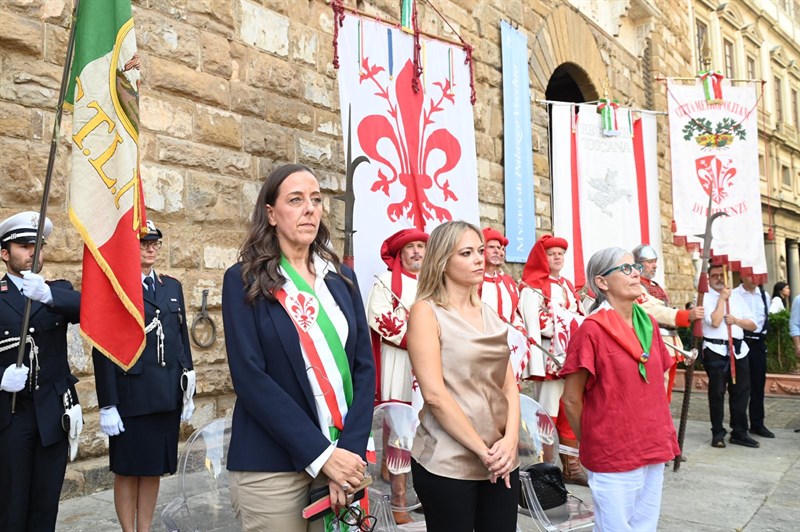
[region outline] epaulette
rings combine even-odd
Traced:
[[[52,279],[48,280],[44,280],[46,284],[50,284],[58,282],[70,282],[66,279]]]

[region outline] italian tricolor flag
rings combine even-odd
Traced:
[[[72,71],[66,101],[73,107],[72,174],[70,189],[69,217],[84,241],[81,323],[82,333],[91,344],[125,370],[135,364],[145,345],[143,298],[140,269],[139,236],[145,225],[144,204],[138,167],[138,92],[140,80],[139,65],[130,0],[82,0],[77,13]]]

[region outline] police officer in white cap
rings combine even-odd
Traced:
[[[74,414],[78,400],[74,385],[79,380],[71,374],[67,357],[67,324],[79,322],[80,294],[66,280],[44,281],[42,276],[31,272],[39,217],[37,212],[22,212],[0,222],[0,253],[8,271],[0,281],[0,370],[2,374],[0,385],[0,530],[17,531],[52,531],[55,527],[59,499],[70,449],[68,434],[70,423],[67,410]],[[32,300],[23,367],[17,368],[16,362],[26,298]],[[53,223],[45,218],[43,232],[45,240],[52,233]],[[12,396],[16,392],[15,411],[12,415]]]

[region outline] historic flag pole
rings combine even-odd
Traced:
[[[40,270],[40,255],[43,239],[43,233],[49,196],[57,149],[61,120],[71,67],[74,46],[76,19],[80,0],[75,0],[71,21],[71,26],[64,65],[52,134],[48,161],[43,189],[42,201],[40,206],[33,260],[31,271],[37,274]],[[22,366],[24,358],[32,303],[31,299],[26,298],[22,321],[22,325],[19,337],[19,345],[16,364],[18,368]],[[16,392],[12,396],[12,413],[14,413],[16,404]]]

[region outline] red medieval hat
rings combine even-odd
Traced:
[[[507,246],[510,240],[501,233],[496,229],[489,227],[487,227],[482,230],[484,238],[484,243],[487,243],[491,240],[498,240],[503,247]]]
[[[398,297],[402,297],[402,279],[401,274],[403,270],[400,257],[400,252],[407,244],[417,241],[428,242],[429,235],[423,231],[415,228],[407,228],[399,231],[387,238],[383,243],[381,247],[381,258],[387,265],[392,274],[391,291]],[[408,274],[414,277],[417,277],[413,274]]]
[[[546,281],[550,275],[550,269],[546,252],[549,248],[560,247],[567,251],[568,245],[566,240],[562,238],[549,235],[544,235],[536,242],[530,252],[524,268],[522,276],[522,282],[533,288],[539,289],[543,289]]]

